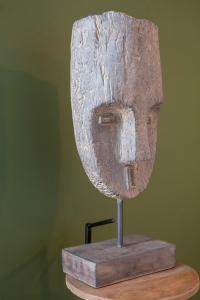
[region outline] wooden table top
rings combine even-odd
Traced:
[[[199,289],[199,277],[197,272],[193,269],[187,265],[179,264],[175,268],[165,271],[160,272],[153,274],[144,276],[134,279],[128,280],[108,286],[101,288],[96,289],[89,286],[75,279],[68,275],[66,275],[66,284],[69,289],[73,293],[79,297],[83,299],[90,300],[183,300],[191,298]]]

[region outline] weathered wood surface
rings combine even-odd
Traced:
[[[73,278],[66,274],[66,284],[70,291],[79,297],[86,300],[155,300],[185,300],[191,298],[199,289],[199,277],[196,271],[190,267],[185,265],[179,265],[172,269],[154,274],[145,276],[138,278],[122,282],[102,288],[98,289],[94,289],[83,283]]]
[[[101,15],[90,16],[75,22],[73,27],[71,45],[71,99],[73,119],[77,148],[84,168],[91,182],[103,193],[108,196],[118,198],[130,198],[134,197],[145,189],[148,183],[153,167],[156,149],[157,125],[157,118],[159,107],[163,99],[158,34],[158,29],[156,25],[147,20],[136,19],[122,13],[112,12],[107,12]]]
[[[148,237],[139,235],[132,235],[130,236],[126,236],[124,240],[124,247],[120,248],[117,247],[115,239],[89,244],[63,249],[62,258],[63,271],[73,277],[82,281],[91,286],[96,288],[112,284],[121,281],[164,270],[174,267],[176,262],[175,259],[175,245],[158,240],[154,240]]]

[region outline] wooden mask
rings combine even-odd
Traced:
[[[73,121],[77,148],[85,171],[93,185],[107,196],[117,198],[133,198],[145,189],[151,175],[155,159],[157,132],[157,121],[159,108],[163,98],[158,35],[158,27],[148,20],[135,19],[122,13],[107,12],[101,15],[90,16],[75,22],[73,26],[71,46],[71,98]]]

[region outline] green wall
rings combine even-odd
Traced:
[[[196,0],[101,0],[97,1],[93,0],[39,0],[3,0],[0,4],[0,189],[0,300],[23,300],[78,299],[66,289],[61,268],[61,251],[63,247],[84,243],[84,223],[115,216],[115,201],[105,197],[93,187],[84,173],[75,147],[70,107],[70,83],[69,72],[71,28],[74,20],[92,14],[97,14],[109,10],[123,11],[132,16],[150,19],[158,25],[160,30],[160,41],[165,101],[160,112],[159,138],[154,172],[147,190],[134,200],[125,202],[125,234],[142,233],[173,242],[177,245],[177,259],[200,270],[200,227],[199,223],[200,207],[200,136],[199,132],[200,122],[200,1]],[[116,233],[114,224],[103,228],[95,229],[94,240],[101,240],[113,237]]]

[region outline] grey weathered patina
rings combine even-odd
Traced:
[[[157,116],[160,104],[163,100],[158,35],[158,28],[151,21],[136,19],[119,12],[107,12],[101,15],[90,16],[75,22],[73,26],[71,48],[71,98],[74,128],[77,147],[84,168],[89,178],[94,185],[107,196],[118,198],[132,198],[145,189],[148,183],[153,167],[155,157],[157,128]]]

